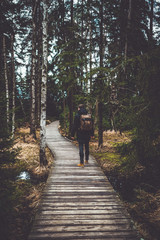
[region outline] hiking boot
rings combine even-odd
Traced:
[[[88,164],[88,160],[85,160],[85,164]]]
[[[84,167],[84,164],[80,164],[82,163],[76,165],[79,167]]]

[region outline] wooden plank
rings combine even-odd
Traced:
[[[102,207],[106,206],[104,207],[109,206],[122,206],[118,203],[108,201],[107,203],[107,201],[99,202],[90,202],[92,201],[87,202],[83,201],[84,202],[79,202],[78,206],[91,207],[89,206],[94,207],[92,206],[98,207],[102,206]],[[48,205],[56,207],[56,206],[61,207],[72,207],[77,206],[77,203],[75,202],[66,202],[66,200],[64,204],[64,202],[60,202],[44,201],[43,199],[43,202],[41,204],[42,207]]]
[[[88,206],[75,206],[77,205],[73,206],[57,206],[49,204],[43,204],[42,207],[46,211],[52,210],[57,211],[63,211],[64,214],[64,211],[69,211],[69,212],[73,210],[97,210],[101,211],[104,210],[108,210],[123,209],[123,207],[118,205],[116,206],[94,206],[88,205],[90,206],[86,205]]]
[[[55,192],[71,192],[75,191],[76,192],[86,192],[87,190],[88,194],[90,192],[97,192],[110,191],[111,193],[111,188],[107,188],[107,189],[102,187],[98,187],[96,186],[92,187],[86,186],[85,188],[83,185],[83,189],[81,186],[74,187],[70,186],[72,187],[68,187],[64,188],[63,186],[61,187],[51,187],[47,189],[48,191]]]
[[[61,232],[57,233],[50,231],[52,232],[46,232],[44,231],[40,233],[37,232],[32,234],[29,239],[29,240],[33,239],[31,240],[39,239],[37,240],[45,239],[50,240],[50,239],[54,240],[67,239],[72,239],[77,240],[77,235],[79,239],[86,239],[88,240],[89,238],[93,240],[94,239],[100,238],[101,239],[120,240],[136,240],[137,238],[136,234],[131,231],[121,231],[117,232],[113,231],[103,232],[104,231],[94,232],[82,232],[80,228],[78,232]]]
[[[85,187],[79,188],[78,186],[76,190],[76,188],[64,189],[66,188],[61,189],[63,188],[48,188],[47,191],[51,193],[55,193],[58,194],[58,191],[60,195],[62,192],[62,191],[66,193],[68,192],[68,194],[72,193],[73,194],[79,192],[84,193],[84,196],[87,192],[89,195],[98,194],[96,195],[102,194],[106,195],[107,194],[111,194],[115,195],[115,192],[110,188],[103,188],[99,189],[97,188],[93,189],[95,188],[91,189],[93,188],[88,189],[90,188],[86,189]]]
[[[86,195],[86,196],[95,198],[95,196],[97,196],[101,198],[102,197],[106,197],[104,196],[108,197],[106,196],[111,195],[112,198],[115,194],[116,196],[116,194],[110,191],[100,192],[95,192],[97,191],[93,192],[91,191],[89,194],[88,191],[84,192],[86,191],[78,192],[79,191],[73,192],[65,192],[65,195],[64,192],[60,192],[48,191],[48,192],[44,194],[47,196],[51,196],[55,197],[59,195],[59,197],[63,197],[64,195],[67,196],[67,195],[71,197],[74,196],[76,196],[81,197]]]
[[[122,219],[126,219],[127,221],[128,222],[130,218],[129,217],[128,215],[116,214],[110,215],[112,214],[104,215],[100,214],[96,215],[87,215],[83,214],[79,215],[66,215],[60,214],[62,215],[57,215],[49,213],[42,216],[43,215],[37,215],[36,220],[38,220],[38,222],[44,220],[52,220],[50,221],[59,220],[73,220],[71,221],[78,220],[89,220],[92,224],[92,221],[96,220],[100,220],[102,224],[104,220],[114,220],[114,221],[118,220],[120,222],[124,220]],[[35,223],[36,225],[36,222]]]
[[[54,212],[51,208],[51,210],[47,209],[42,209],[41,212],[41,214],[46,215],[44,214],[60,215],[82,215],[80,214],[84,215],[84,211],[86,216],[87,215],[111,215],[122,214],[122,210],[121,212],[120,209],[116,209],[102,210],[90,210],[86,209],[85,211],[83,210],[80,209],[74,210],[73,209],[68,211],[66,210],[61,211],[57,210],[54,210]]]
[[[130,229],[130,225],[126,224],[114,224],[116,225],[111,224],[107,225],[109,224],[104,225],[100,224],[94,225],[73,225],[75,224],[69,225],[56,225],[58,226],[52,225],[45,225],[39,224],[41,225],[36,224],[38,225],[35,225],[35,230],[36,228],[37,232],[50,232],[55,233],[60,232],[79,232],[77,231],[86,232],[115,232],[122,231],[124,232]]]
[[[104,201],[105,202],[110,202],[108,203],[113,202],[115,205],[115,199],[111,198],[99,198],[95,199],[87,196],[85,197],[71,197],[69,196],[65,197],[55,196],[54,199],[51,195],[51,197],[47,196],[48,197],[43,197],[43,201],[46,201],[52,203],[50,202],[57,203],[61,203],[65,204],[67,202],[71,203],[86,202],[91,202],[95,201],[97,203]]]
[[[40,219],[38,223],[38,226],[62,226],[60,225],[67,226],[77,225],[76,226],[82,225],[86,226],[95,225],[116,225],[114,226],[119,225],[123,226],[124,224],[128,224],[128,219],[125,218],[120,221],[119,220],[121,219],[114,219],[116,218],[110,219],[105,219],[104,218],[103,223],[101,219],[92,219],[92,221],[89,219],[55,219],[49,218],[51,219]],[[35,226],[37,226],[36,224]]]

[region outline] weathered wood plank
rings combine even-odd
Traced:
[[[128,224],[128,219],[124,218],[121,219],[121,221],[119,221],[119,218],[113,218],[103,219],[103,223],[101,219],[92,219],[92,221],[89,219],[60,219],[62,218],[57,219],[53,219],[49,218],[51,219],[40,219],[38,223],[37,224],[40,225],[48,225],[52,226],[59,225],[71,226],[74,225],[105,225],[119,225]],[[36,223],[35,225],[36,227]]]
[[[122,209],[120,212],[120,209],[116,209],[102,210],[93,210],[95,209],[91,210],[85,209],[86,210],[73,209],[68,211],[66,210],[61,211],[53,209],[45,209],[43,210],[42,208],[41,213],[41,214],[46,215],[44,214],[61,215],[80,215],[82,214],[83,216],[85,211],[85,215],[111,215],[122,214]]]
[[[38,240],[46,239],[48,240],[55,239],[53,240],[68,239],[77,240],[77,235],[78,237],[78,239],[86,239],[88,240],[90,238],[91,240],[99,238],[100,239],[125,240],[136,240],[137,238],[136,234],[131,231],[121,231],[117,232],[113,231],[103,232],[104,231],[94,232],[83,232],[80,228],[78,232],[72,232],[68,233],[64,232],[66,231],[57,233],[53,232],[44,232],[46,231],[39,233],[32,233],[31,238],[29,239]]]
[[[129,217],[128,215],[116,214],[111,215],[111,214],[106,215],[102,214],[96,215],[87,215],[83,214],[79,215],[64,215],[60,214],[62,215],[57,215],[49,213],[50,214],[46,214],[42,216],[44,217],[42,219],[41,215],[36,217],[36,220],[38,220],[38,222],[42,220],[73,220],[71,221],[78,220],[90,220],[92,222],[94,220],[101,220],[102,224],[104,220],[112,220],[112,219],[116,221],[117,219],[120,223],[122,221],[120,220],[126,219],[127,221],[128,222],[130,218]]]
[[[121,207],[119,206],[124,207],[122,206],[121,205],[117,203],[107,202],[79,202],[78,207],[82,207],[87,208],[87,207],[89,208],[96,207],[100,208],[100,207],[104,208],[102,207]],[[72,208],[77,207],[77,203],[73,202],[66,203],[62,202],[55,202],[47,201],[43,201],[41,204],[41,206],[45,208],[48,205],[52,207],[52,206],[55,207],[65,207]]]
[[[116,225],[111,224],[101,225],[103,224],[89,225],[73,225],[75,224],[69,225],[57,225],[57,226],[50,224],[52,225],[46,225],[39,224],[35,225],[35,230],[36,228],[37,232],[50,232],[54,233],[61,232],[76,232],[80,231],[85,232],[115,232],[122,231],[124,232],[130,229],[130,225],[128,224],[114,224]]]
[[[45,211],[53,210],[54,209],[56,211],[63,211],[64,214],[64,211],[69,211],[70,213],[73,209],[74,211],[77,210],[98,210],[98,212],[105,210],[112,210],[119,209],[123,209],[123,207],[117,206],[69,206],[71,207],[65,206],[56,206],[52,205],[52,207],[50,204],[46,204],[41,206],[44,207],[41,209],[45,209]]]

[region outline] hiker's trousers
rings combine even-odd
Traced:
[[[85,160],[87,160],[88,162],[89,156],[89,141],[85,141],[87,142],[79,142],[79,148],[80,162],[82,164],[84,164],[84,148],[85,150]]]

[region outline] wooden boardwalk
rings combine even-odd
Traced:
[[[48,179],[46,187],[42,197],[42,201],[31,232],[29,236],[29,240],[46,240],[55,239],[60,240],[65,239],[69,240],[73,239],[77,240],[82,239],[98,240],[102,239],[123,240],[129,239],[132,240],[138,240],[137,232],[133,228],[131,220],[123,205],[99,166],[94,158],[90,157],[89,164],[82,168],[77,167],[79,160],[79,153],[78,148],[59,134],[58,127],[58,123],[57,121],[47,126],[47,143],[50,149],[54,152],[55,158],[55,162],[50,175]]]

